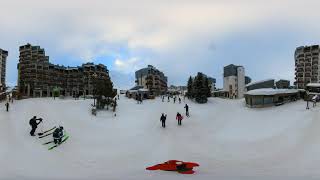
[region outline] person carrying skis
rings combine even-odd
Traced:
[[[189,106],[186,104],[184,108],[186,109],[186,116],[189,117],[190,117],[189,114]]]
[[[318,96],[319,95],[314,95],[312,98],[313,103],[313,107],[315,107],[317,102]]]
[[[176,120],[178,120],[178,125],[182,125],[182,123],[181,123],[183,118],[181,114],[178,112],[177,111]]]
[[[164,129],[166,125],[165,124],[167,115],[163,115],[165,114],[163,112],[160,118],[161,123],[162,121],[162,126]]]
[[[53,137],[55,145],[56,144],[61,144],[63,136],[64,136],[63,129],[63,128],[61,125],[58,129],[57,127],[53,133]]]
[[[30,130],[30,135],[32,136],[36,136],[34,134],[37,128],[38,124],[40,124],[42,122],[42,118],[37,119],[35,115],[32,119],[30,119],[29,123],[32,128],[31,132]]]
[[[9,109],[9,102],[6,102],[5,107],[6,105],[6,110],[8,113]]]

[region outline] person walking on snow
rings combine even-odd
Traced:
[[[58,129],[57,127],[53,133],[53,137],[55,145],[56,144],[61,144],[63,136],[64,136],[63,129],[63,128],[61,125]]]
[[[179,104],[181,104],[181,98],[179,96],[179,100],[178,98],[179,101]]]
[[[182,125],[182,123],[181,123],[183,118],[181,114],[178,112],[177,111],[176,120],[178,120],[178,125]]]
[[[9,102],[6,102],[5,107],[6,105],[6,110],[8,113],[9,109]]]
[[[164,102],[164,96],[162,96],[162,102]]]
[[[319,96],[315,95],[312,97],[313,105],[314,108],[316,105],[316,104],[318,97]]]
[[[168,94],[168,102],[170,102],[170,96]]]
[[[189,114],[189,106],[186,104],[184,108],[186,109],[186,116],[189,117],[190,117]]]
[[[174,104],[176,101],[176,95],[174,98]]]
[[[165,114],[163,112],[160,118],[161,123],[162,121],[162,126],[164,129],[166,125],[165,124],[167,115],[163,115]]]
[[[40,124],[42,122],[42,118],[37,119],[35,115],[32,119],[30,119],[29,123],[32,128],[32,131],[31,129],[30,134],[32,136],[36,136],[34,134],[37,128],[38,124]],[[38,121],[40,122],[37,122]]]

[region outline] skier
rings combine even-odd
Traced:
[[[181,104],[181,98],[179,96],[179,104]]]
[[[178,112],[177,111],[176,120],[178,120],[178,125],[182,125],[181,122],[183,118],[181,114]]]
[[[162,97],[162,102],[164,102],[164,94]]]
[[[120,98],[119,93],[117,96],[119,101]]]
[[[170,96],[168,94],[168,102],[170,102]]]
[[[162,113],[160,120],[162,122],[162,126],[164,129],[166,125],[165,124],[167,115],[164,115],[164,113]]]
[[[176,95],[174,98],[174,104],[176,101]]]
[[[53,133],[53,137],[55,145],[56,144],[61,144],[64,133],[63,132],[63,128],[61,125],[58,129],[57,127]]]
[[[186,104],[184,108],[186,109],[186,116],[189,117],[190,117],[189,114],[189,106]]]
[[[314,108],[316,105],[316,104],[318,97],[319,96],[315,95],[312,97],[313,105]]]
[[[42,122],[42,118],[37,119],[35,115],[32,119],[30,119],[29,123],[32,128],[31,132],[30,130],[30,135],[33,136],[35,136],[34,133],[35,132],[38,125],[39,124]],[[36,121],[39,120],[39,122]]]
[[[6,105],[6,110],[8,113],[9,109],[9,102],[6,102],[5,107]]]

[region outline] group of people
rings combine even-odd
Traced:
[[[162,123],[162,127],[164,128],[166,127],[166,123],[167,115],[163,113],[162,114],[160,118],[160,122]],[[176,120],[178,121],[178,125],[181,126],[182,124],[183,116],[178,112],[177,111]],[[190,117],[189,114],[189,106],[186,104],[184,108],[186,109],[186,116],[189,117]]]
[[[56,128],[52,134],[54,143],[56,144],[60,144],[62,141],[62,139],[64,135],[64,130],[63,132],[64,128],[61,126],[57,128]],[[31,127],[30,135],[33,136],[35,136],[35,132],[39,124],[43,122],[43,119],[42,118],[38,118],[35,116],[29,120],[29,123]]]
[[[181,104],[181,98],[180,97],[174,96],[173,99],[173,103],[175,103],[178,98],[179,104]],[[170,102],[170,97],[168,94],[167,102]],[[165,97],[163,94],[162,98],[162,102],[164,102]]]

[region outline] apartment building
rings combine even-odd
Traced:
[[[4,91],[4,90],[6,86],[6,60],[7,62],[8,51],[6,51],[2,49],[0,49],[0,92]]]
[[[106,66],[102,64],[96,65],[92,63],[86,63],[76,67],[67,67],[60,65],[56,65],[49,62],[49,56],[46,56],[44,49],[39,46],[32,46],[30,43],[19,48],[20,53],[18,67],[18,89],[22,96],[31,97],[49,97],[53,95],[52,92],[54,88],[59,88],[61,95],[69,96],[82,95],[90,95],[94,94],[94,84],[97,79],[110,80],[109,73]]]
[[[305,89],[307,84],[310,83],[319,83],[320,81],[319,66],[319,45],[314,45],[310,46],[303,46],[296,48],[294,56],[295,58],[295,80],[294,84],[297,88],[301,89]]]
[[[243,66],[239,66],[232,64],[229,65],[224,67],[224,73],[223,86],[223,90],[228,92],[230,98],[241,98],[244,96],[245,86],[245,70]]]
[[[148,89],[151,93],[151,94],[158,95],[165,93],[167,90],[167,78],[164,74],[164,73],[157,69],[153,66],[151,65],[146,66],[148,67],[139,70],[135,72],[136,81],[135,81],[137,86],[143,86],[144,89]]]

